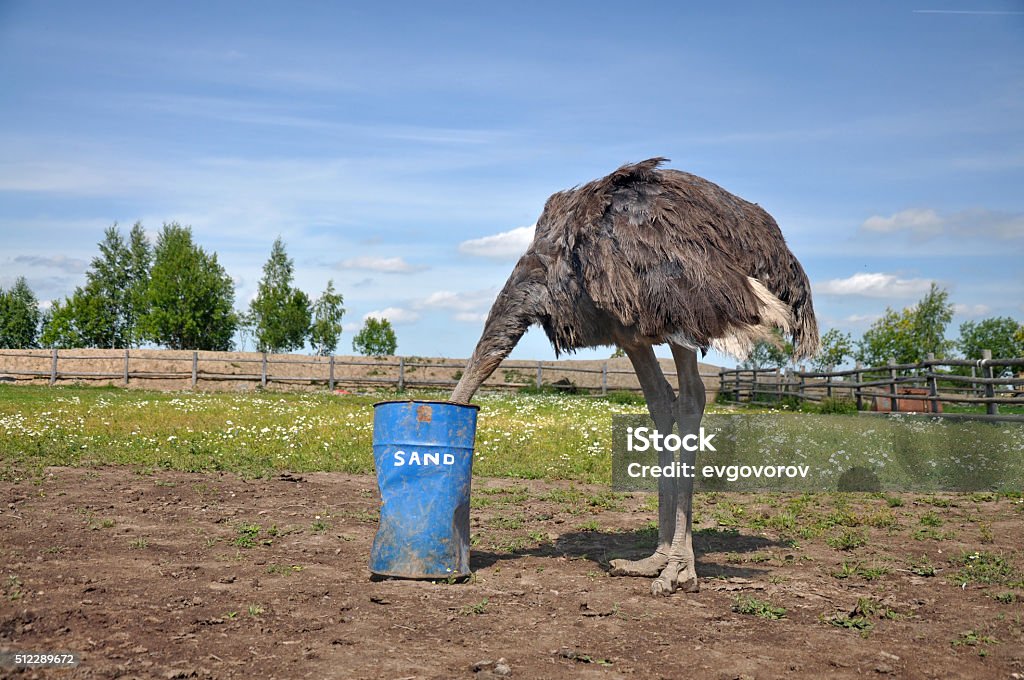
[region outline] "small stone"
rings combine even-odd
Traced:
[[[482,660],[472,664],[470,667],[471,671],[475,673],[484,670],[491,668],[494,664],[494,662],[489,660]]]
[[[494,666],[493,673],[498,676],[509,676],[511,673],[511,668],[506,662],[505,658],[500,658]]]

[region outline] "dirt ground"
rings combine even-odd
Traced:
[[[893,510],[904,530],[868,527],[866,545],[850,552],[828,546],[823,537],[787,543],[771,531],[714,529],[715,506],[728,503],[730,514],[751,516],[766,507],[756,495],[699,496],[702,531],[695,537],[702,591],[653,600],[646,579],[610,578],[605,570],[610,557],[640,555],[653,547],[652,512],[645,494],[615,500],[602,488],[543,482],[475,479],[473,578],[461,584],[371,579],[366,564],[376,524],[378,497],[373,477],[327,473],[249,480],[233,475],[144,472],[125,468],[51,469],[39,480],[0,484],[0,650],[80,652],[80,666],[63,670],[0,670],[4,678],[394,678],[513,677],[766,678],[799,677],[1019,678],[1024,671],[1024,610],[1018,585],[1013,603],[994,598],[1003,588],[953,582],[954,558],[978,548],[1020,559],[1024,536],[1023,509],[1018,499],[956,500],[937,506],[912,495]],[[827,618],[850,610],[865,596],[879,601],[891,615],[872,615],[870,632],[830,625]],[[771,620],[732,611],[738,597],[756,597],[787,609],[784,618]],[[908,532],[926,515],[940,517],[948,540],[914,540]],[[834,577],[845,562],[888,565],[888,572],[875,579]],[[939,574],[925,578],[906,568],[906,559],[927,554]],[[870,499],[871,508],[887,508],[883,499]]]

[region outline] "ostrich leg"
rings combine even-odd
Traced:
[[[659,533],[658,545],[654,554],[644,559],[633,561],[622,559],[611,560],[610,575],[617,576],[655,577],[665,569],[668,561],[676,525],[676,507],[678,499],[678,490],[672,479],[663,477],[659,481],[658,529]],[[641,386],[652,418],[658,431],[665,434],[672,433],[674,419],[673,406],[675,399],[671,385],[667,382],[652,348],[650,345],[637,347],[622,347],[632,363]],[[672,451],[661,451],[659,455],[659,465],[664,466],[672,464],[674,456]]]
[[[696,592],[699,588],[695,566],[695,558],[692,546],[692,502],[694,481],[693,477],[681,477],[675,480],[678,492],[673,536],[668,561],[658,578],[653,581],[651,588],[654,595],[670,595],[678,589],[688,592]],[[679,427],[679,435],[697,434],[706,403],[706,396],[697,361],[695,351],[672,344],[671,348],[677,369],[679,384],[679,395],[675,403],[675,414]],[[680,453],[680,462],[689,465],[691,470],[695,470],[696,452],[683,449]]]

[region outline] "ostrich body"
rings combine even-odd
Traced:
[[[695,352],[713,347],[740,358],[776,327],[793,338],[795,356],[811,356],[817,348],[818,336],[807,275],[787,246],[774,219],[764,210],[699,177],[679,171],[658,168],[667,159],[655,158],[622,167],[606,177],[550,196],[537,223],[534,239],[515,267],[491,309],[476,348],[450,400],[466,404],[532,324],[541,324],[557,353],[588,347],[618,345],[632,361],[657,430],[669,434],[678,423],[680,434],[698,432],[706,401]],[[659,542],[654,555],[638,561],[613,560],[611,574],[654,577],[652,593],[668,595],[680,588],[689,592],[698,589],[691,535],[693,478],[659,478]],[[662,372],[652,347],[668,343],[678,372],[678,397]],[[681,463],[695,464],[695,453],[680,451]],[[670,465],[674,453],[664,450],[659,464]]]

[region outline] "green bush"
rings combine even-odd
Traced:
[[[843,398],[824,398],[817,406],[815,410],[819,413],[824,414],[857,414],[857,409],[856,402],[852,400]]]

